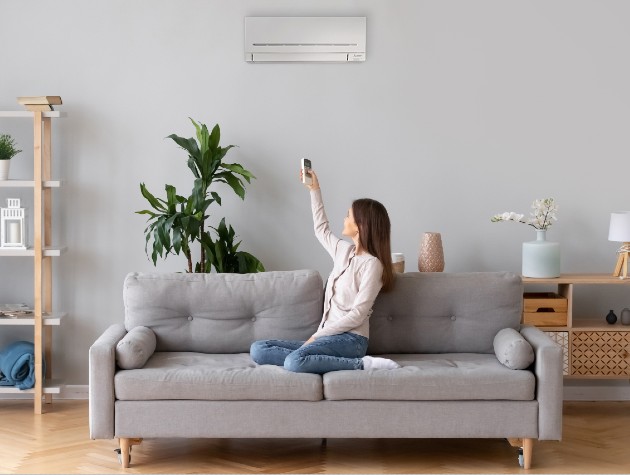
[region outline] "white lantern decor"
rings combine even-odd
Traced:
[[[0,208],[0,248],[26,250],[25,221],[25,209],[20,207],[20,199],[10,198],[7,201],[7,208]]]

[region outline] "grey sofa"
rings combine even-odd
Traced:
[[[315,332],[322,314],[323,281],[315,270],[249,274],[128,274],[124,283],[125,321],[109,327],[90,348],[90,435],[92,439],[119,439],[122,467],[129,465],[131,446],[147,438],[506,438],[522,451],[522,464],[529,469],[534,440],[560,440],[562,424],[562,349],[535,327],[521,326],[522,285],[520,277],[511,273],[399,273],[393,292],[378,295],[370,321],[369,354],[385,355],[403,366],[396,370],[340,371],[322,375],[291,373],[280,367],[254,364],[248,353],[252,341],[263,339],[306,339]],[[510,369],[497,359],[495,335],[504,328],[516,329],[532,347],[535,360],[527,369]],[[154,339],[133,341],[134,328]],[[131,347],[131,359],[138,357],[136,368],[121,354]]]

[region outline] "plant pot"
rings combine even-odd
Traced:
[[[9,170],[9,168],[11,160],[10,159],[8,160],[0,160],[0,180],[8,180]]]

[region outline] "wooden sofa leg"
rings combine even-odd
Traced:
[[[119,456],[119,460],[123,468],[128,468],[130,463],[131,455],[131,449],[133,445],[137,445],[141,443],[143,439],[139,438],[119,438],[119,444],[120,448],[118,452]]]
[[[523,457],[523,463],[522,465],[524,469],[531,469],[531,463],[533,450],[534,440],[533,438],[526,438],[522,439],[518,438],[509,438],[507,439],[511,446],[521,448]]]
[[[534,439],[530,438],[524,438],[523,441],[523,469],[530,469],[531,467],[532,453],[533,451]]]

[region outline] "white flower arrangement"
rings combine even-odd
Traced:
[[[543,230],[547,230],[553,223],[553,221],[557,221],[556,214],[558,208],[553,198],[547,198],[543,199],[537,199],[533,201],[532,208],[534,211],[530,213],[530,217],[526,220],[524,220],[524,215],[511,212],[506,212],[495,215],[491,218],[491,222],[508,221],[513,221],[518,222],[532,226],[536,229]]]

